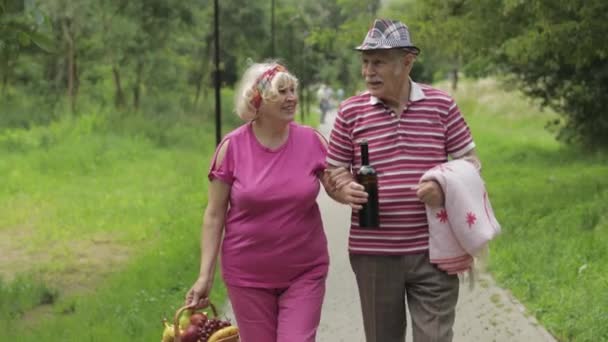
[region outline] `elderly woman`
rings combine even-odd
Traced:
[[[236,112],[246,123],[225,136],[213,157],[208,176],[209,180],[208,204],[205,211],[202,230],[200,275],[186,296],[186,303],[193,306],[204,305],[212,287],[217,257],[221,247],[221,269],[243,342],[314,342],[319,323],[329,261],[326,239],[318,206],[316,202],[326,158],[326,141],[316,130],[294,123],[297,103],[297,79],[278,63],[253,64],[243,75],[235,100]]]

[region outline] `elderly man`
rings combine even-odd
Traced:
[[[367,342],[404,342],[406,327],[406,299],[412,320],[414,341],[451,341],[459,288],[458,276],[447,274],[429,261],[429,231],[425,206],[437,207],[443,204],[444,194],[435,181],[419,182],[422,175],[428,170],[452,158],[466,158],[479,166],[471,133],[454,100],[445,92],[413,81],[409,75],[420,49],[412,44],[407,26],[400,22],[389,20],[376,20],[357,50],[361,51],[362,71],[367,91],[347,99],[341,104],[330,138],[328,157],[329,173],[338,188],[329,195],[340,202],[350,204],[353,210],[348,247],[351,265],[357,280]],[[367,196],[361,185],[353,181],[352,175],[361,165],[361,155],[357,144],[362,140],[367,140],[369,147],[369,160],[378,173],[379,208],[380,227],[373,229],[359,227],[357,211],[366,200]]]

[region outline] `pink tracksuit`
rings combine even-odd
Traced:
[[[289,127],[289,137],[285,144],[274,150],[266,148],[257,141],[249,122],[227,135],[225,140],[230,140],[226,154],[221,164],[212,163],[209,179],[218,179],[231,185],[229,209],[226,216],[225,233],[221,253],[221,265],[222,273],[241,333],[241,342],[314,342],[319,321],[329,261],[327,246],[319,209],[316,200],[320,186],[318,175],[325,167],[326,150],[313,129],[292,122]]]

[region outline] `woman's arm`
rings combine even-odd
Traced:
[[[208,189],[208,203],[204,213],[203,222],[201,232],[201,250],[199,276],[195,283],[188,292],[186,296],[186,304],[190,306],[206,307],[214,279],[216,263],[223,234],[226,214],[229,202],[229,198],[231,187],[230,185],[218,179],[214,179],[210,181]],[[226,141],[220,148],[215,163],[220,166],[226,153],[229,141]]]
[[[340,203],[350,205],[354,210],[358,210],[362,208],[361,205],[367,201],[367,194],[364,190],[364,187],[355,182],[353,175],[347,170],[344,168],[338,168],[330,167],[319,175],[320,181],[329,197]],[[317,131],[315,131],[324,148],[327,149],[327,142],[323,136]]]
[[[204,215],[204,221],[202,226],[201,239],[201,261],[199,273],[199,278],[204,277],[209,278],[212,282],[215,271],[215,267],[223,233],[226,213],[228,206],[230,190],[230,185],[216,179],[209,183],[208,198],[208,203]]]

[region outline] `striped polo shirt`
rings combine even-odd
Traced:
[[[428,224],[424,205],[416,196],[416,187],[422,175],[431,168],[448,160],[448,156],[455,158],[461,157],[475,147],[470,131],[455,102],[446,92],[411,81],[410,99],[399,118],[382,101],[366,92],[352,97],[341,103],[330,138],[327,161],[329,165],[346,167],[355,172],[361,167],[361,156],[359,143],[363,138],[368,141],[370,163],[378,173],[379,186],[380,225],[379,229],[359,229],[358,224],[358,213],[351,214],[351,226],[349,238],[349,252],[356,254],[375,254],[394,255],[420,253],[428,250]]]

